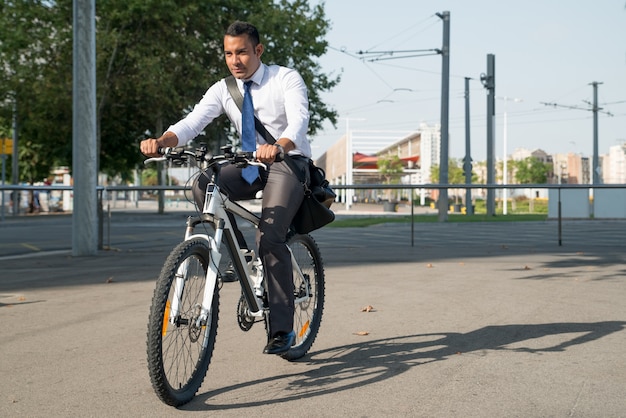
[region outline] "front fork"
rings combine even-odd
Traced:
[[[215,236],[209,236],[205,234],[193,234],[193,226],[189,224],[185,236],[185,240],[199,238],[207,241],[210,253],[209,256],[203,296],[201,304],[194,306],[189,318],[186,318],[190,327],[199,330],[209,322],[211,311],[218,275],[218,268],[221,258],[220,247],[224,226],[222,220],[216,227],[216,231]],[[188,273],[188,268],[189,260],[185,260],[178,268],[176,275],[174,286],[174,296],[171,301],[171,306],[169,307],[168,322],[172,324],[177,324],[180,320],[181,307],[183,294]],[[204,347],[208,341],[208,332],[203,343]]]

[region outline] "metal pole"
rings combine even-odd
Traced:
[[[414,216],[414,204],[413,193],[413,189],[411,189],[411,237],[411,247],[414,247],[414,225],[415,221]]]
[[[487,54],[487,74],[480,77],[488,91],[487,104],[487,184],[495,184],[495,168],[494,164],[495,158],[494,135],[495,109],[495,56],[492,54]],[[490,187],[487,191],[486,211],[488,216],[495,216],[495,190]]]
[[[464,160],[465,182],[467,185],[471,185],[472,181],[472,165],[471,152],[470,129],[470,97],[469,84],[470,78],[466,76],[465,81],[465,146],[466,152]],[[471,188],[466,188],[466,215],[473,215],[473,210]]]
[[[6,156],[4,153],[1,155],[2,161],[2,186],[5,186],[6,176]],[[2,190],[1,205],[0,211],[1,215],[1,220],[4,221],[5,219],[5,192],[6,191]],[[4,143],[2,143],[2,146],[4,146]]]
[[[592,82],[593,90],[593,147],[592,170],[593,171],[592,178],[592,184],[595,185],[600,184],[599,174],[600,174],[599,162],[598,145],[598,112],[600,109],[598,106],[598,85],[603,83],[596,82]],[[595,215],[595,197],[593,200],[593,204],[591,205],[592,215]],[[591,189],[591,196],[595,195],[594,194],[594,189]]]
[[[503,131],[503,171],[502,184],[505,186],[502,191],[503,195],[503,215],[507,215],[508,199],[508,195],[507,191],[506,186],[508,182],[507,145],[507,124],[506,97],[505,99],[503,121],[504,126]]]
[[[14,95],[13,110],[13,119],[12,123],[13,131],[12,158],[12,185],[19,185],[19,171],[18,142],[18,137],[17,104],[17,100],[16,95]],[[12,192],[13,212],[13,216],[19,215],[20,193],[17,189]]]
[[[98,250],[103,250],[103,221],[104,223],[103,214],[103,196],[104,190],[97,190],[97,209],[98,215],[97,220],[98,218],[98,247],[97,245]]]
[[[593,156],[593,164],[592,162],[593,175],[592,176],[594,185],[599,184],[599,166],[598,143],[598,113],[599,109],[598,104],[598,85],[603,83],[596,82],[592,82],[593,90]]]
[[[558,190],[558,245],[562,247],[562,214],[561,209],[562,211],[561,200],[561,187],[559,187]]]
[[[504,187],[503,188],[503,215],[507,215],[508,199],[508,190],[505,185],[508,185],[508,150],[507,146],[508,136],[507,101],[520,102],[522,101],[522,99],[516,98],[510,98],[505,96],[503,97],[496,97],[504,101],[503,124],[503,179],[502,183]]]
[[[346,184],[353,184],[353,168],[352,145],[352,133],[350,129],[350,119],[346,118],[346,177]],[[345,209],[350,211],[351,203],[351,189],[345,191]]]
[[[74,0],[73,5],[73,111],[73,205],[72,252],[74,256],[93,255],[97,254],[98,243],[97,156],[96,117],[95,30],[95,0]]]
[[[441,118],[440,159],[440,184],[448,184],[448,165],[449,151],[448,147],[449,141],[448,135],[449,111],[449,91],[450,43],[450,11],[445,11],[436,15],[443,20],[443,44],[441,52],[442,58],[442,74],[441,107]],[[440,190],[439,196],[438,215],[438,221],[445,222],[448,218],[448,188]]]

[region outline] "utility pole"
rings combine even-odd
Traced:
[[[593,157],[592,164],[593,168],[592,183],[593,185],[599,184],[599,174],[600,170],[599,166],[598,133],[598,113],[599,109],[598,104],[598,85],[603,83],[595,82],[595,81],[590,84],[593,86],[593,103],[592,107],[593,115]]]
[[[488,92],[487,99],[487,184],[491,185],[495,184],[495,168],[494,164],[495,160],[494,134],[495,112],[495,54],[487,54],[487,74],[481,74],[481,81]],[[490,187],[487,191],[487,199],[486,204],[487,216],[495,216],[495,190]]]
[[[74,180],[73,197],[72,238],[72,255],[76,256],[97,255],[98,245],[97,154],[96,116],[95,31],[95,0],[73,0],[73,125],[73,176]]]
[[[502,184],[506,186],[508,183],[508,163],[507,140],[508,129],[507,114],[507,101],[520,102],[522,101],[522,99],[516,98],[511,98],[507,96],[502,97],[495,97],[504,101],[503,124],[503,169]],[[503,215],[507,215],[508,199],[508,191],[506,187],[503,187],[502,191],[503,211]]]
[[[546,106],[559,107],[593,112],[593,147],[592,170],[592,184],[600,184],[599,175],[601,170],[599,166],[598,134],[598,113],[604,113],[609,116],[613,116],[611,112],[602,111],[602,108],[598,104],[598,86],[604,83],[595,81],[589,84],[593,86],[593,104],[586,101],[592,108],[584,108],[577,106],[571,106],[554,103],[540,102]]]
[[[466,151],[463,164],[465,175],[465,183],[470,186],[472,182],[472,161],[470,147],[471,149],[470,134],[470,99],[469,82],[471,78],[465,76],[465,147]],[[471,188],[466,188],[466,196],[465,200],[466,204],[466,215],[473,215],[473,209],[471,192]]]
[[[415,57],[438,54],[442,54],[442,86],[441,109],[440,146],[440,184],[448,184],[448,166],[449,152],[448,148],[449,140],[449,76],[450,38],[450,11],[446,11],[436,14],[443,22],[443,45],[441,49],[410,50],[398,51],[358,51],[358,55],[366,55],[371,58],[366,59],[371,62],[377,61]],[[438,203],[438,221],[445,222],[448,218],[448,189],[440,189]]]
[[[346,118],[346,169],[345,184],[352,185],[354,180],[353,177],[353,142],[352,131],[350,127],[350,121],[366,121],[362,118]],[[349,210],[352,205],[353,195],[354,197],[354,191],[351,189],[346,189],[344,194],[345,200],[345,204],[346,210]]]
[[[440,160],[440,184],[449,184],[448,166],[449,152],[448,146],[449,142],[449,69],[450,65],[449,61],[450,57],[450,11],[445,11],[441,13],[437,13],[437,16],[443,20],[443,44],[441,52],[442,58],[442,78],[441,101],[441,117]],[[438,203],[438,218],[439,222],[445,222],[448,218],[448,189],[440,189]]]

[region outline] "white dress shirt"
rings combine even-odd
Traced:
[[[296,70],[276,65],[268,66],[262,63],[259,68],[250,79],[253,83],[250,89],[256,116],[275,139],[288,138],[297,146],[290,154],[299,154],[311,158],[311,149],[307,134],[309,120],[308,99],[306,86],[302,78]],[[241,112],[232,98],[229,92],[224,78],[211,86],[200,101],[186,117],[177,123],[169,127],[168,131],[175,133],[178,138],[178,146],[183,145],[200,134],[205,127],[217,117],[225,113],[233,124],[240,136],[242,129],[242,121]],[[243,80],[237,80],[237,84],[242,94],[244,94]],[[263,144],[267,142],[257,133],[257,144]]]

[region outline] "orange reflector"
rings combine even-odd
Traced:
[[[302,327],[300,331],[299,336],[301,339],[304,336],[308,329],[310,320],[309,322],[307,319],[307,321]]]
[[[163,321],[162,332],[162,336],[165,336],[167,332],[167,329],[169,321],[170,306],[170,302],[169,299],[166,303],[166,307],[165,308]]]

